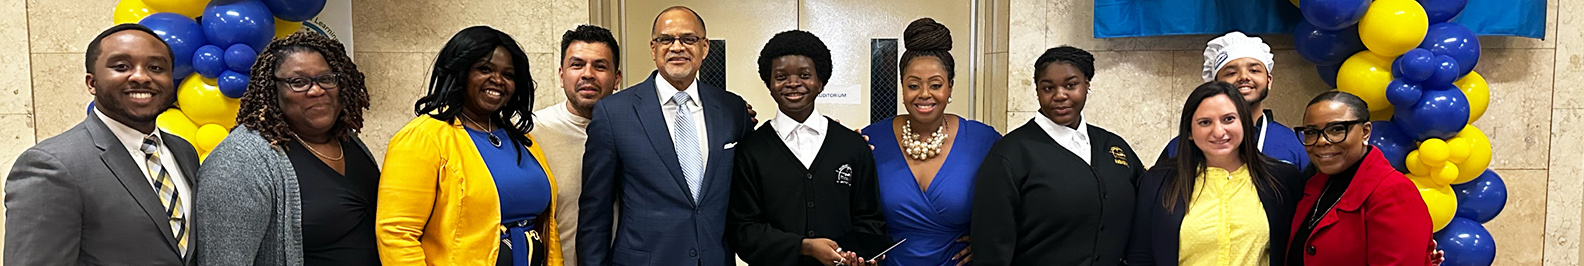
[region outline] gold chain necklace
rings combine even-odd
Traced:
[[[339,161],[343,160],[345,155],[344,149],[340,156],[334,157],[333,158],[325,155],[317,151],[308,143],[295,133],[293,133],[294,138],[311,152],[317,156],[334,161]]]
[[[913,132],[911,126],[911,120],[905,120],[904,131],[903,133],[904,139],[903,143],[905,148],[904,152],[911,158],[920,161],[927,160],[936,156],[940,153],[940,147],[944,142],[948,135],[943,133],[946,126],[944,122],[928,141],[921,140],[921,136]]]

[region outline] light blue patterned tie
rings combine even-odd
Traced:
[[[691,100],[689,95],[684,92],[678,92],[673,97],[673,103],[677,105],[677,110],[675,114],[675,124],[673,128],[673,136],[674,147],[677,153],[680,165],[694,200],[698,201],[702,184],[702,174],[704,167],[698,144],[699,137],[695,127],[689,104]]]

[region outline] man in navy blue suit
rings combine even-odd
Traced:
[[[752,130],[753,122],[741,97],[717,87],[698,82],[697,73],[709,50],[703,18],[691,9],[678,6],[663,10],[655,20],[649,45],[658,70],[642,82],[598,101],[594,108],[583,159],[583,192],[580,199],[577,257],[582,265],[679,265],[724,266],[733,265],[733,254],[723,243],[735,141]]]

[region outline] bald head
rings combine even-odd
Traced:
[[[697,14],[694,10],[684,6],[672,6],[662,11],[656,18],[651,28],[652,35],[658,35],[661,28],[662,24],[667,24],[682,23],[693,24],[697,26],[697,33],[702,36],[705,32],[705,23],[701,16]],[[690,19],[690,21],[680,21]]]

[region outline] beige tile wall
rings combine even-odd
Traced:
[[[1496,158],[1491,165],[1506,177],[1511,197],[1504,213],[1487,225],[1500,243],[1497,265],[1577,265],[1584,252],[1579,248],[1581,212],[1584,206],[1584,128],[1584,62],[1584,19],[1557,15],[1584,13],[1584,2],[1553,0],[1549,1],[1547,40],[1493,37],[1481,38],[1487,50],[1478,69],[1494,87],[1490,110],[1477,125],[1492,137]],[[1150,165],[1166,140],[1185,89],[1198,83],[1199,52],[1207,36],[1092,39],[1092,0],[1009,0],[1011,7],[1005,51],[985,50],[991,61],[1010,65],[1002,81],[985,83],[1005,87],[1005,128],[1016,128],[1038,113],[1032,97],[1032,61],[1046,48],[1067,44],[1094,51],[1098,59],[1094,94],[1087,114],[1089,121],[1125,136]],[[412,102],[422,93],[434,55],[453,32],[470,25],[492,25],[514,35],[530,54],[533,73],[541,89],[536,95],[538,107],[560,101],[553,70],[560,32],[587,21],[590,11],[585,0],[512,0],[440,1],[360,0],[353,6],[353,24],[359,38],[354,54],[369,83],[372,105],[363,137],[377,155],[383,153],[385,141],[411,117]],[[36,141],[52,136],[81,121],[90,97],[82,87],[80,62],[85,44],[101,29],[109,26],[111,0],[56,1],[52,0],[0,0],[0,69],[0,74],[13,79],[0,84],[0,123],[17,126],[0,127],[0,150],[7,166],[20,151]],[[1326,89],[1312,68],[1293,53],[1290,37],[1275,35],[1266,38],[1277,50],[1276,82],[1269,103],[1281,123],[1296,121],[1307,98]]]
[[[371,109],[367,115],[363,138],[374,154],[382,154],[390,137],[413,117],[413,103],[426,92],[426,83],[437,53],[455,32],[472,25],[488,25],[512,35],[529,55],[531,71],[538,88],[535,94],[536,109],[563,101],[564,97],[554,72],[559,60],[559,45],[561,33],[578,25],[589,23],[588,0],[527,0],[421,1],[395,0],[359,0],[353,6],[353,26],[358,38],[353,54],[366,75],[371,97]]]
[[[1474,124],[1490,135],[1495,158],[1490,166],[1505,177],[1511,198],[1502,214],[1486,225],[1498,243],[1498,265],[1577,265],[1584,252],[1579,249],[1581,211],[1584,195],[1584,154],[1584,95],[1584,32],[1584,19],[1556,15],[1584,13],[1584,2],[1551,0],[1548,7],[1547,40],[1501,37],[1482,37],[1485,50],[1477,70],[1485,76],[1493,89],[1491,105],[1484,117]],[[1044,49],[1062,45],[1073,45],[1093,52],[1097,58],[1094,85],[1085,117],[1088,121],[1124,136],[1149,165],[1174,133],[1172,128],[1186,92],[1202,80],[1198,77],[1204,42],[1214,37],[1209,35],[1105,39],[1092,38],[1093,0],[1012,0],[1009,61],[1010,66],[1007,125],[1015,128],[1037,114],[1038,105],[1032,98],[1032,62]],[[1300,119],[1302,106],[1311,96],[1330,89],[1317,76],[1315,68],[1294,53],[1290,35],[1264,36],[1276,51],[1275,83],[1266,107],[1273,110],[1278,121],[1291,125]]]
[[[551,105],[562,100],[555,75],[560,32],[588,22],[588,0],[498,0],[446,1],[360,0],[353,5],[353,27],[359,38],[353,54],[362,71],[367,74],[372,104],[363,137],[375,154],[383,154],[388,138],[411,118],[413,103],[422,93],[434,55],[454,32],[471,25],[490,25],[513,35],[530,55],[531,71],[541,89],[536,92],[536,108]],[[84,119],[88,102],[93,99],[84,88],[82,64],[87,43],[101,30],[111,25],[111,8],[117,0],[0,0],[0,75],[11,79],[0,83],[0,126],[0,155],[7,170],[17,154],[37,141],[59,134]]]

